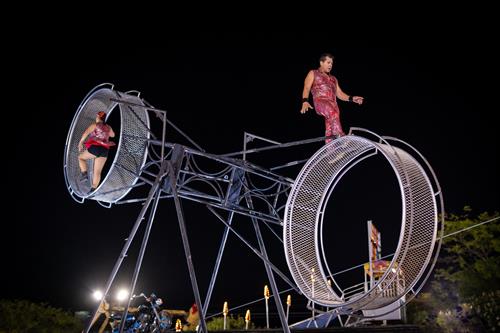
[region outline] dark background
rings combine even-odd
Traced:
[[[366,97],[363,106],[339,101],[344,131],[353,125],[402,139],[417,148],[433,166],[443,189],[446,212],[459,213],[466,204],[472,206],[474,212],[499,210],[499,148],[496,66],[491,45],[478,40],[431,34],[398,40],[370,39],[306,39],[275,33],[264,39],[250,36],[222,37],[208,34],[201,38],[167,40],[159,46],[84,41],[78,45],[53,40],[41,46],[26,47],[29,60],[20,65],[23,95],[16,109],[14,125],[20,136],[14,140],[14,161],[7,184],[14,190],[6,208],[2,247],[3,267],[7,280],[2,286],[1,297],[31,299],[74,310],[91,308],[94,304],[90,297],[93,290],[103,286],[140,209],[138,205],[122,206],[106,209],[91,201],[81,205],[72,200],[65,187],[63,168],[64,145],[73,116],[87,92],[100,83],[111,82],[118,91],[139,90],[147,101],[159,108],[167,110],[169,118],[210,153],[222,153],[241,150],[244,131],[282,142],[318,137],[324,134],[323,119],[311,111],[305,115],[299,114],[303,82],[308,70],[317,68],[320,53],[331,52],[335,57],[333,72],[345,93]],[[399,195],[389,172],[375,163],[355,172],[339,185],[339,200],[331,209],[333,222],[326,232],[332,237],[326,253],[331,255],[332,272],[366,261],[366,220],[373,219],[382,233],[384,255],[393,252],[399,232]],[[136,292],[154,292],[165,299],[168,308],[188,308],[193,300],[173,203],[161,201]],[[229,301],[231,307],[262,297],[263,287],[268,281],[261,261],[234,237],[230,236],[210,312],[221,311],[223,301]],[[186,201],[184,208],[200,288],[205,295],[223,227],[204,207]],[[128,284],[141,237],[138,237],[112,290]],[[281,244],[264,228],[271,258],[287,273]],[[257,246],[248,218],[238,217],[235,221],[237,228]],[[254,158],[260,165],[271,166],[275,155]],[[361,270],[344,280],[346,285],[362,281]],[[279,158],[293,160],[298,155],[292,150],[285,150]],[[300,153],[310,156],[322,145],[318,142]],[[263,312],[261,301],[251,311]]]

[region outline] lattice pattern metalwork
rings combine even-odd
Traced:
[[[119,200],[127,194],[138,179],[147,157],[148,140],[150,135],[149,128],[149,118],[146,110],[142,107],[143,103],[139,97],[131,94],[121,93],[110,88],[101,87],[89,94],[81,104],[73,120],[69,133],[65,149],[65,176],[68,189],[73,196],[82,199],[90,197],[101,202],[113,203]],[[92,193],[88,193],[89,188],[87,184],[78,181],[80,173],[78,162],[78,143],[87,127],[94,122],[97,112],[102,111],[107,113],[107,117],[118,107],[120,111],[121,128],[115,130],[119,142],[114,161],[107,161],[111,166],[106,176],[101,182],[98,188]],[[117,104],[115,100],[119,100],[137,104],[140,106],[134,106],[130,104]],[[89,174],[92,174],[92,161],[88,160]]]
[[[378,308],[385,306],[404,296],[418,281],[428,265],[434,250],[438,225],[436,200],[432,185],[420,164],[409,154],[403,150],[385,143],[377,143],[361,137],[350,135],[336,140],[320,149],[305,165],[296,180],[288,199],[284,220],[284,245],[286,257],[291,273],[300,290],[310,299],[325,306],[334,307],[345,307],[352,310]],[[403,209],[400,240],[394,257],[389,268],[381,279],[367,292],[347,300],[337,293],[327,282],[327,275],[322,264],[322,252],[321,244],[318,240],[323,211],[324,201],[330,188],[350,165],[370,151],[379,151],[387,160],[395,172],[400,186]]]
[[[265,169],[261,169],[250,163],[244,163],[240,160],[202,153],[183,147],[183,157],[177,180],[177,190],[180,197],[238,213],[244,215],[258,218],[262,220],[281,225],[287,197],[293,183],[293,180],[280,176]],[[241,183],[241,188],[236,195],[231,192],[235,183]],[[251,199],[255,206],[252,210],[246,203],[245,199]]]

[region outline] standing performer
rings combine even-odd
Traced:
[[[302,107],[300,111],[302,114],[313,108],[308,100],[310,91],[313,96],[313,101],[316,108],[316,113],[325,118],[325,136],[330,137],[325,140],[326,143],[332,142],[332,137],[345,136],[340,121],[340,111],[337,102],[337,98],[344,101],[348,101],[356,103],[360,105],[363,103],[363,97],[359,96],[352,96],[348,95],[342,91],[335,76],[330,74],[333,64],[334,57],[330,53],[325,53],[320,56],[320,65],[318,69],[314,70],[310,70],[305,79],[302,97]]]

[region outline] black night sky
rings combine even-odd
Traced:
[[[1,298],[19,298],[45,302],[72,310],[88,309],[94,304],[90,296],[93,290],[103,287],[140,209],[140,205],[127,205],[104,209],[91,200],[82,205],[72,200],[65,186],[63,167],[64,147],[69,127],[79,104],[92,88],[104,82],[113,83],[118,91],[139,90],[147,101],[158,108],[168,110],[168,118],[212,154],[241,150],[244,131],[282,142],[318,137],[324,134],[323,119],[312,111],[304,115],[299,114],[303,82],[308,70],[317,68],[320,53],[331,52],[335,57],[333,72],[345,93],[366,97],[362,106],[339,101],[344,131],[355,126],[402,139],[417,148],[433,166],[443,189],[446,212],[457,213],[467,204],[477,212],[500,210],[498,105],[490,83],[494,78],[492,46],[471,40],[425,36],[396,42],[385,40],[306,40],[280,34],[271,34],[264,40],[248,36],[237,39],[211,36],[205,38],[167,41],[160,46],[89,43],[68,47],[56,42],[31,50],[31,59],[22,70],[27,83],[19,108],[23,108],[19,137],[15,139],[12,178],[7,180],[14,194],[4,212],[2,245],[4,281],[0,294]],[[351,176],[339,190],[342,197],[337,205],[330,253],[344,258],[331,260],[336,271],[360,263],[366,258],[366,220],[372,219],[381,226],[384,243],[383,255],[390,253],[399,232],[397,193],[374,166]],[[168,308],[188,308],[193,299],[173,202],[161,201],[136,291],[154,292],[165,299]],[[263,286],[268,283],[261,260],[231,235],[209,313],[220,311],[225,300],[234,306],[262,297]],[[210,277],[223,227],[203,206],[183,201],[194,262],[203,296]],[[140,232],[113,289],[127,285],[142,236]],[[283,271],[288,273],[281,244],[268,231],[264,236],[271,257]],[[281,156],[270,154],[249,160],[264,166],[272,166],[273,158],[296,159],[298,153],[288,149]],[[257,247],[249,218],[237,217],[235,226]],[[309,156],[322,146],[318,142],[299,153]],[[263,312],[263,302],[253,308]]]

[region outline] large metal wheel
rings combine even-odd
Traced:
[[[290,271],[297,285],[305,296],[316,303],[332,308],[343,308],[346,313],[362,310],[382,308],[404,297],[410,292],[416,294],[427,278],[439,252],[440,242],[436,242],[438,230],[443,224],[438,219],[438,209],[443,209],[441,191],[430,166],[416,150],[397,139],[385,139],[376,135],[378,142],[356,135],[348,135],[335,140],[321,148],[305,165],[296,179],[287,202],[284,219],[284,249]],[[326,204],[330,197],[332,189],[349,169],[359,162],[377,153],[381,153],[395,173],[398,180],[402,203],[401,230],[397,249],[389,267],[383,276],[367,291],[350,298],[344,296],[331,273],[329,267],[325,267],[322,232],[323,216]],[[425,167],[433,174],[432,182],[420,163],[407,150],[424,162]],[[389,144],[389,140],[400,143],[406,150]],[[329,277],[334,282],[330,285],[328,281]],[[438,195],[441,201],[437,202]]]
[[[140,105],[145,105],[137,93],[124,93],[114,90],[111,84],[102,84],[93,89],[86,97],[78,108],[70,128],[66,142],[64,158],[64,172],[67,187],[73,198],[79,202],[83,202],[86,198],[96,200],[103,203],[111,204],[119,200],[127,194],[139,178],[140,172],[146,161],[149,135],[149,117],[145,108],[128,104],[117,104],[116,99]],[[116,138],[119,142],[114,159],[105,163],[112,163],[108,172],[94,192],[88,193],[90,187],[88,182],[79,182],[80,169],[78,162],[78,143],[85,129],[94,122],[97,112],[102,111],[106,113],[108,117],[115,109],[120,111],[121,129],[115,128]],[[88,160],[89,174],[92,175],[92,160]]]

